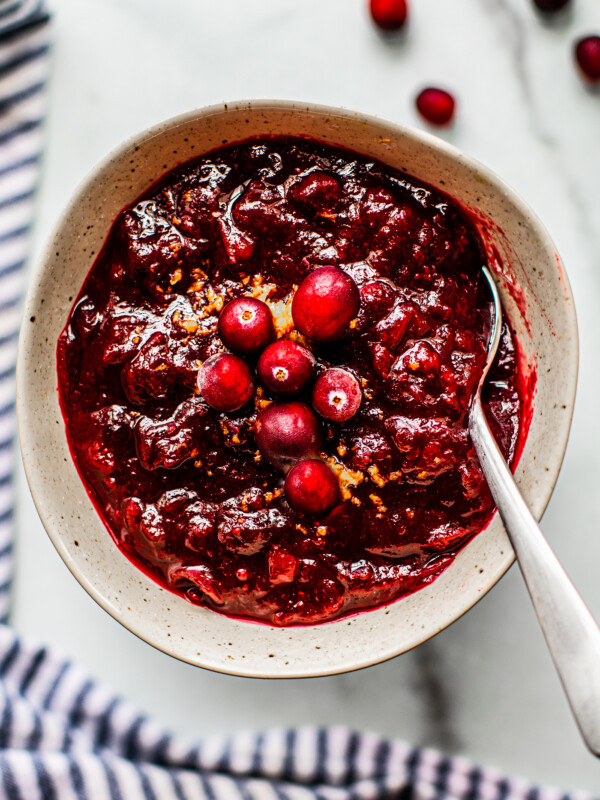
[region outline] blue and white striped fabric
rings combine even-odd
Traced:
[[[271,730],[263,734],[241,734],[228,738],[208,738],[199,743],[186,742],[165,732],[160,726],[138,714],[133,707],[90,679],[81,669],[42,649],[25,644],[8,628],[0,628],[0,797],[10,800],[250,800],[460,800],[592,800],[587,794],[566,794],[550,789],[536,789],[524,781],[509,780],[490,770],[482,770],[466,760],[445,757],[435,750],[412,748],[402,741],[389,741],[370,734],[352,732],[344,728]]]
[[[536,789],[524,781],[510,780],[460,759],[340,728],[320,729],[272,730],[263,734],[242,734],[226,739],[207,738],[200,743],[187,742],[171,735],[91,679],[81,669],[45,649],[24,642],[5,625],[0,625],[0,800],[389,800],[594,800],[587,794],[565,794],[549,789]],[[23,270],[41,147],[44,89],[48,66],[49,16],[41,0],[0,0],[0,619],[6,620],[11,570],[13,441],[14,437],[14,370]]]
[[[0,0],[0,621],[6,622],[9,604],[10,579],[12,570],[13,497],[12,486],[15,421],[15,365],[17,340],[21,311],[20,302],[23,290],[23,269],[27,252],[28,231],[31,223],[41,147],[44,89],[48,68],[49,34],[49,16],[41,0]]]

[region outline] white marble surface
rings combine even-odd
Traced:
[[[579,33],[600,32],[600,0],[575,0],[576,12],[563,25],[541,25],[527,0],[415,0],[408,36],[384,42],[371,27],[361,0],[58,0],[47,151],[33,251],[37,251],[60,207],[88,168],[125,136],[164,117],[206,103],[249,96],[280,96],[345,105],[419,125],[411,102],[416,89],[427,83],[446,85],[459,96],[458,118],[447,138],[497,171],[518,189],[546,222],[565,260],[574,289],[581,329],[581,378],[572,435],[561,478],[544,521],[545,532],[596,615],[600,618],[600,491],[599,361],[600,337],[600,95],[585,90],[571,65],[571,41]],[[448,749],[533,780],[573,789],[600,790],[600,766],[582,747],[516,568],[473,610],[426,646],[388,663],[351,675],[306,681],[260,682],[212,674],[178,663],[136,639],[100,610],[71,577],[44,535],[23,477],[19,474],[18,561],[13,620],[18,630],[55,645],[172,727],[191,735],[303,723],[341,723]]]

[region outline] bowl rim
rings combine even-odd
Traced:
[[[577,317],[572,290],[566,270],[553,240],[539,217],[518,192],[492,169],[454,145],[425,130],[398,122],[378,114],[354,110],[346,106],[338,106],[281,98],[245,98],[199,106],[185,112],[164,118],[156,123],[130,135],[110,150],[86,172],[69,194],[38,253],[29,278],[22,319],[22,323],[29,317],[31,309],[35,308],[36,292],[46,268],[53,243],[76,202],[116,159],[140,143],[145,143],[173,128],[231,110],[244,110],[250,113],[273,110],[296,111],[362,122],[369,126],[379,125],[458,161],[472,171],[481,174],[490,184],[513,204],[556,255],[557,267],[569,299],[567,315],[572,332],[572,351],[575,357],[569,362],[565,382],[567,398],[565,444],[555,463],[551,479],[547,484],[547,496],[536,515],[540,520],[550,500],[565,457],[574,410],[579,360],[579,341]],[[123,626],[144,641],[166,654],[190,664],[222,673],[243,677],[290,679],[334,675],[366,668],[399,655],[428,640],[457,621],[493,588],[515,561],[514,551],[507,540],[503,563],[493,574],[489,572],[477,595],[471,597],[445,619],[429,626],[423,634],[415,633],[412,643],[397,645],[343,666],[335,666],[330,669],[303,669],[280,674],[248,668],[238,662],[231,669],[227,663],[207,663],[203,658],[195,659],[176,652],[175,644],[141,631],[129,620],[113,608],[102,590],[92,583],[67,550],[62,535],[41,498],[35,491],[35,467],[27,456],[28,434],[27,410],[25,400],[27,375],[23,365],[30,327],[22,324],[19,336],[16,379],[18,432],[23,465],[33,501],[44,528],[68,569],[93,600]],[[334,624],[337,620],[320,625]]]

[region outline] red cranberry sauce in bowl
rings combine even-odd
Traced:
[[[485,253],[474,224],[452,198],[376,161],[311,140],[276,137],[229,145],[175,168],[119,215],[75,302],[57,346],[59,395],[72,455],[97,510],[121,552],[155,580],[192,602],[226,614],[281,625],[318,623],[402,597],[432,582],[452,561],[459,549],[489,523],[495,508],[467,434],[467,413],[485,361],[485,314],[477,288]],[[484,392],[488,418],[506,458],[514,458],[520,427],[519,369],[515,341],[505,322],[500,351]]]

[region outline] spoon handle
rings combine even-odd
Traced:
[[[479,395],[472,406],[469,422],[470,435],[484,473],[511,542],[553,660],[579,729],[588,747],[596,756],[600,757],[600,629],[551,549],[519,490],[511,472],[499,449],[487,423]]]

